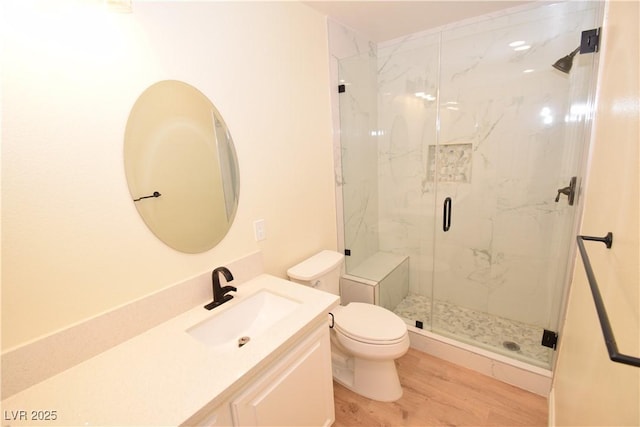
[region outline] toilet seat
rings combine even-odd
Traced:
[[[392,312],[382,307],[371,304],[353,302],[345,306],[338,307],[338,310],[334,310],[334,329],[338,332],[351,340],[366,344],[377,345],[394,345],[402,342],[406,339],[408,334],[406,325],[402,319]]]

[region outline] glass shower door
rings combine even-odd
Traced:
[[[588,29],[594,22],[594,9],[578,4],[561,4],[443,32],[441,57],[438,145],[429,147],[429,173],[437,183],[435,234],[435,264],[442,266],[434,271],[433,310],[433,331],[545,367],[550,367],[552,350],[540,345],[543,329],[556,329],[566,276],[577,206],[570,206],[563,193],[557,202],[558,189],[568,186],[571,177],[580,175],[584,145],[585,116],[570,118],[577,105],[588,106],[589,84],[594,55],[581,55],[569,76],[550,67],[555,60],[571,52],[580,41],[580,29]]]
[[[339,95],[344,233],[347,273],[379,285],[379,303],[403,317],[408,324],[546,368],[550,367],[553,351],[540,345],[543,329],[557,331],[568,274],[568,265],[576,224],[577,205],[570,206],[561,192],[575,175],[579,189],[590,123],[589,98],[595,75],[595,55],[576,55],[570,75],[554,69],[552,63],[576,49],[582,31],[598,26],[602,6],[596,2],[566,2],[535,7],[436,32],[418,34],[379,46],[374,55],[370,52],[339,61],[339,75],[345,91]],[[396,257],[408,259],[408,278],[399,289],[386,289],[379,260]]]

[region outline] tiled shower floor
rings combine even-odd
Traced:
[[[553,350],[540,344],[543,328],[538,326],[534,326],[462,307],[445,302],[436,300],[434,305],[435,313],[434,323],[431,328],[436,333],[441,333],[464,342],[473,343],[498,353],[544,368],[549,368]],[[414,294],[410,294],[401,301],[393,311],[414,326],[417,319],[423,321],[425,329],[429,329],[431,318],[431,298]],[[515,343],[518,347],[515,349],[508,343]]]

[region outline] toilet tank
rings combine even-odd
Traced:
[[[344,255],[334,251],[324,250],[315,255],[288,269],[287,274],[291,281],[309,286],[331,293],[335,295],[339,295],[339,282]]]

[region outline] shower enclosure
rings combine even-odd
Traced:
[[[576,54],[569,75],[551,67],[556,60],[571,53],[580,44],[582,31],[600,27],[601,5],[596,2],[570,2],[515,9],[372,46],[364,53],[339,59],[340,147],[342,208],[347,274],[379,283],[379,303],[404,318],[418,333],[420,328],[545,368],[552,366],[553,350],[541,344],[546,329],[545,342],[551,345],[561,315],[580,203],[579,193],[570,204],[571,182],[578,193],[585,163],[591,118],[591,100],[596,74],[596,54]],[[379,277],[392,272],[396,261],[406,269],[406,280],[386,282]]]

